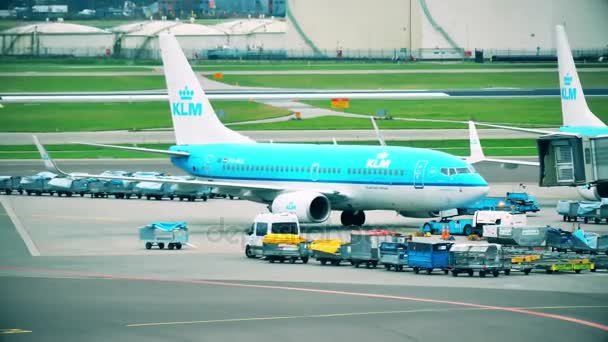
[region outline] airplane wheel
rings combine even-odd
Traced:
[[[343,211],[341,215],[341,222],[343,226],[349,226],[353,224],[354,218],[354,211],[346,210],[347,211]]]
[[[182,245],[181,243],[177,243],[176,242],[175,247],[177,250],[181,250],[182,246]]]
[[[366,219],[364,211],[356,211],[354,214],[354,220],[353,224],[357,226],[361,226],[365,223],[365,219]]]

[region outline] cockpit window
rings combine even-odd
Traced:
[[[467,166],[469,167],[457,168],[441,168],[440,172],[445,175],[449,176],[457,174],[466,174],[477,173],[475,169],[471,166]]]

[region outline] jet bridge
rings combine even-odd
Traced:
[[[603,197],[608,197],[608,136],[586,137],[556,134],[540,137],[537,141],[540,165],[539,185],[544,187],[561,186],[577,186],[589,184],[597,185],[598,193]]]

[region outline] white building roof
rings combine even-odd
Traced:
[[[180,22],[178,21],[143,21],[140,22],[122,25],[112,28],[112,31],[125,33],[129,35],[138,36],[149,36],[156,35],[163,32],[169,32],[177,36],[185,36],[190,35],[194,36],[201,35],[225,35],[225,32],[210,26]]]
[[[236,20],[222,23],[212,26],[229,34],[242,35],[257,33],[285,33],[287,26],[286,22],[273,19],[244,19],[240,20]]]
[[[7,30],[3,31],[3,33],[13,34],[26,33],[31,33],[35,31],[42,33],[72,34],[93,33],[107,33],[109,32],[95,27],[83,25],[74,24],[62,22],[42,22],[39,23],[15,27]]]

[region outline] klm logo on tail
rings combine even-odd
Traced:
[[[577,94],[577,90],[575,87],[571,87],[573,79],[573,77],[568,74],[563,78],[564,87],[560,89],[561,93],[561,98],[564,100],[576,100]]]
[[[194,96],[194,91],[189,89],[187,85],[182,89],[177,92],[181,101],[172,103],[171,105],[172,115],[177,116],[202,116],[202,103],[191,102]]]

